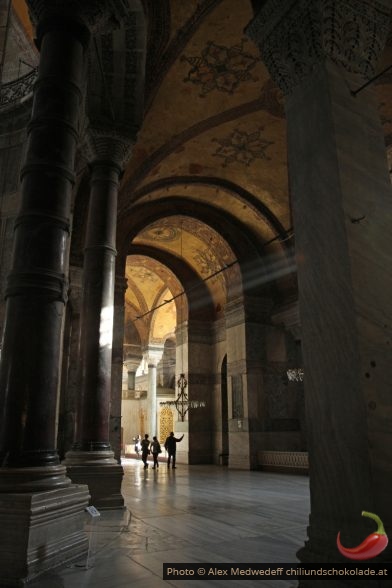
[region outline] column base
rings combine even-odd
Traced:
[[[70,485],[69,487],[41,492],[0,493],[0,564],[1,586],[22,586],[38,575],[87,555],[88,549],[88,540],[84,531],[85,509],[88,504],[89,495],[87,485]]]
[[[71,485],[71,481],[66,475],[66,468],[62,465],[54,466],[30,467],[17,467],[19,468],[6,467],[0,468],[0,493],[4,492],[9,493],[40,492],[62,488],[66,488]]]
[[[124,501],[121,491],[122,478],[124,474],[122,466],[115,461],[113,451],[71,451],[66,454],[66,458],[63,462],[67,469],[67,473],[74,484],[87,484],[91,495],[90,504],[94,506],[99,510],[112,509],[124,509]]]

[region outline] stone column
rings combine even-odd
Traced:
[[[213,371],[212,334],[212,326],[210,322],[191,319],[177,326],[176,332],[177,354],[177,367],[176,383],[182,369],[188,380],[188,385],[186,390],[189,400],[204,402],[205,406],[189,409],[184,422],[178,420],[175,426],[175,433],[180,435],[184,433],[184,440],[177,445],[177,461],[192,464],[213,463],[212,404]],[[179,389],[176,385],[176,396]]]
[[[268,386],[266,348],[267,335],[270,328],[268,324],[272,305],[270,298],[243,296],[229,301],[225,307],[227,350],[228,397],[229,431],[229,467],[245,469],[258,469],[258,451],[263,449],[264,443],[263,435],[268,417],[267,400]]]
[[[124,268],[125,263],[119,262],[119,258],[117,258],[117,274],[115,280],[114,303],[113,339],[112,360],[111,394],[110,413],[110,430],[109,437],[111,446],[114,452],[115,459],[120,463],[121,455],[121,437],[122,419],[121,415],[122,395],[123,359],[124,319],[124,312],[125,294],[127,287],[127,281],[120,273]]]
[[[248,28],[248,33],[259,45],[262,57],[272,76],[286,95],[288,153],[298,273],[299,301],[302,332],[310,471],[311,511],[307,545],[298,553],[302,562],[341,561],[336,546],[337,532],[342,531],[342,542],[347,546],[359,544],[370,529],[361,516],[362,509],[380,515],[388,532],[392,533],[392,510],[390,498],[392,483],[392,403],[389,384],[392,380],[391,337],[392,310],[390,302],[392,279],[390,259],[392,248],[392,202],[383,135],[372,87],[354,92],[373,75],[389,29],[390,2],[286,0],[282,2],[266,1]]]
[[[140,356],[131,357],[127,354],[124,361],[125,366],[127,370],[127,377],[128,375],[127,386],[128,390],[135,390],[136,382],[136,373],[139,366],[140,366],[142,357]]]
[[[88,547],[83,530],[84,509],[88,502],[87,486],[72,485],[56,451],[56,415],[62,327],[68,284],[68,243],[70,230],[71,196],[74,180],[74,164],[84,87],[87,48],[91,29],[101,17],[104,23],[112,14],[106,14],[107,3],[89,1],[85,3],[55,2],[29,0],[29,7],[37,23],[36,36],[40,54],[39,76],[34,89],[34,103],[29,128],[26,160],[22,170],[22,203],[15,225],[13,261],[6,292],[7,304],[0,378],[0,456],[0,532],[1,536],[0,571],[2,582],[8,585],[24,584],[30,577],[83,554]]]
[[[148,382],[147,401],[148,423],[148,432],[150,436],[151,441],[152,437],[158,433],[157,428],[157,365],[161,359],[163,354],[163,345],[148,345],[146,352],[146,357],[148,365]]]
[[[127,384],[128,390],[134,390],[135,388],[135,383],[136,371],[128,371],[127,373],[128,381],[127,379]]]
[[[77,402],[79,391],[78,378],[79,378],[80,332],[81,295],[82,277],[82,268],[70,265],[69,272],[70,283],[69,292],[69,298],[66,310],[69,314],[68,319],[69,323],[68,330],[70,332],[64,334],[63,363],[63,376],[61,387],[59,405],[59,422],[57,439],[58,441],[58,450],[63,459],[66,452],[72,448],[74,442],[76,426]]]
[[[121,489],[123,470],[114,458],[109,439],[114,302],[117,207],[119,177],[124,163],[130,154],[131,144],[114,132],[91,127],[90,131],[91,167],[91,187],[83,271],[83,289],[81,323],[81,355],[82,375],[76,441],[73,451],[67,453],[65,462],[68,474],[74,482],[88,483],[92,504],[98,508],[123,508]]]

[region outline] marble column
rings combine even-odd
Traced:
[[[74,166],[84,88],[87,54],[91,28],[96,26],[101,16],[103,22],[112,16],[105,3],[91,2],[69,8],[69,2],[31,1],[27,2],[36,24],[37,45],[40,51],[39,75],[34,88],[34,102],[29,126],[26,158],[21,175],[22,203],[15,225],[13,261],[6,292],[7,304],[0,378],[0,453],[1,457],[0,480],[0,574],[3,584],[20,586],[35,575],[81,555],[87,551],[87,541],[83,531],[84,509],[88,502],[88,486],[72,484],[59,460],[56,448],[56,415],[63,320],[68,287],[68,245],[70,229],[71,195],[74,182]]]
[[[114,457],[109,438],[113,333],[117,206],[119,177],[124,163],[128,158],[132,145],[113,131],[107,131],[92,127],[90,131],[91,169],[91,186],[83,271],[83,287],[81,325],[81,390],[78,411],[78,423],[74,450],[67,453],[65,462],[68,474],[74,482],[88,484],[91,496],[91,503],[99,509],[122,508],[124,504],[121,489],[123,470]]]
[[[157,365],[161,359],[163,354],[163,345],[148,345],[146,352],[146,358],[148,365],[148,386],[147,397],[148,431],[151,441],[153,436],[158,434],[157,425]]]
[[[268,362],[266,356],[267,339],[270,328],[268,324],[272,305],[271,299],[265,297],[247,296],[242,296],[226,302],[225,309],[227,347],[227,363],[229,412],[229,467],[244,469],[255,469],[259,468],[258,453],[266,444],[262,433],[267,429],[268,411]]]
[[[129,353],[127,353],[124,360],[124,364],[127,370],[127,390],[135,390],[136,384],[136,373],[141,363],[142,357],[141,355],[132,357]]]
[[[361,515],[362,510],[374,512],[382,518],[388,534],[392,532],[392,508],[390,498],[392,482],[392,405],[390,383],[392,379],[391,336],[392,313],[390,299],[392,288],[391,260],[392,242],[392,200],[382,129],[371,84],[356,94],[356,89],[373,76],[388,33],[391,7],[390,2],[286,1],[279,3],[267,0],[248,27],[247,33],[258,43],[263,60],[285,95],[291,192],[298,272],[299,302],[302,333],[310,471],[311,511],[307,542],[298,554],[302,562],[341,561],[336,545],[336,535],[340,529],[344,545],[357,545],[370,532]]]
[[[184,439],[177,447],[177,461],[192,464],[213,463],[212,400],[213,377],[212,324],[208,321],[189,319],[176,327],[176,359],[177,371],[176,382],[181,372],[184,372],[188,380],[186,391],[189,400],[204,402],[206,405],[188,409],[184,423],[178,420],[175,426],[175,433],[180,435],[184,432]],[[176,385],[176,396],[179,389]]]
[[[127,384],[128,390],[134,390],[135,388],[135,383],[136,371],[128,371],[127,374]]]
[[[122,444],[122,410],[121,412],[122,403],[123,354],[124,326],[124,312],[125,294],[127,287],[127,281],[120,273],[124,268],[125,262],[122,258],[117,258],[117,266],[115,282],[114,297],[113,345],[112,354],[111,393],[110,412],[110,429],[109,436],[110,444],[114,452],[115,458],[120,464]]]

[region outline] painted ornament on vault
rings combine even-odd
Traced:
[[[189,56],[183,55],[180,61],[186,61],[192,66],[183,82],[189,82],[201,86],[201,91],[200,96],[204,97],[213,90],[216,90],[232,94],[241,82],[249,80],[255,81],[257,78],[252,75],[251,71],[260,60],[250,54],[245,52],[243,48],[244,40],[242,40],[240,44],[229,47],[218,45],[211,41],[208,42],[206,47],[199,56]]]

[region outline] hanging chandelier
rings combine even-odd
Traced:
[[[160,406],[174,407],[177,411],[179,421],[184,421],[189,409],[205,407],[207,402],[199,400],[191,400],[189,399],[186,391],[188,383],[185,373],[180,373],[177,383],[177,396],[175,400],[161,401]],[[183,303],[185,292],[184,289],[180,294],[175,297],[180,296],[179,310],[180,312],[179,323],[182,327],[183,323]],[[180,226],[180,250],[179,255],[182,260],[183,258],[183,219],[181,219]],[[181,342],[181,370],[183,369],[184,359],[183,339]]]
[[[178,414],[179,420],[183,422],[187,413],[190,408],[200,408],[206,406],[206,402],[198,400],[190,400],[187,395],[186,390],[188,382],[184,373],[181,373],[177,381],[177,397],[175,400],[165,401],[160,402],[160,405],[163,406],[175,407]]]

